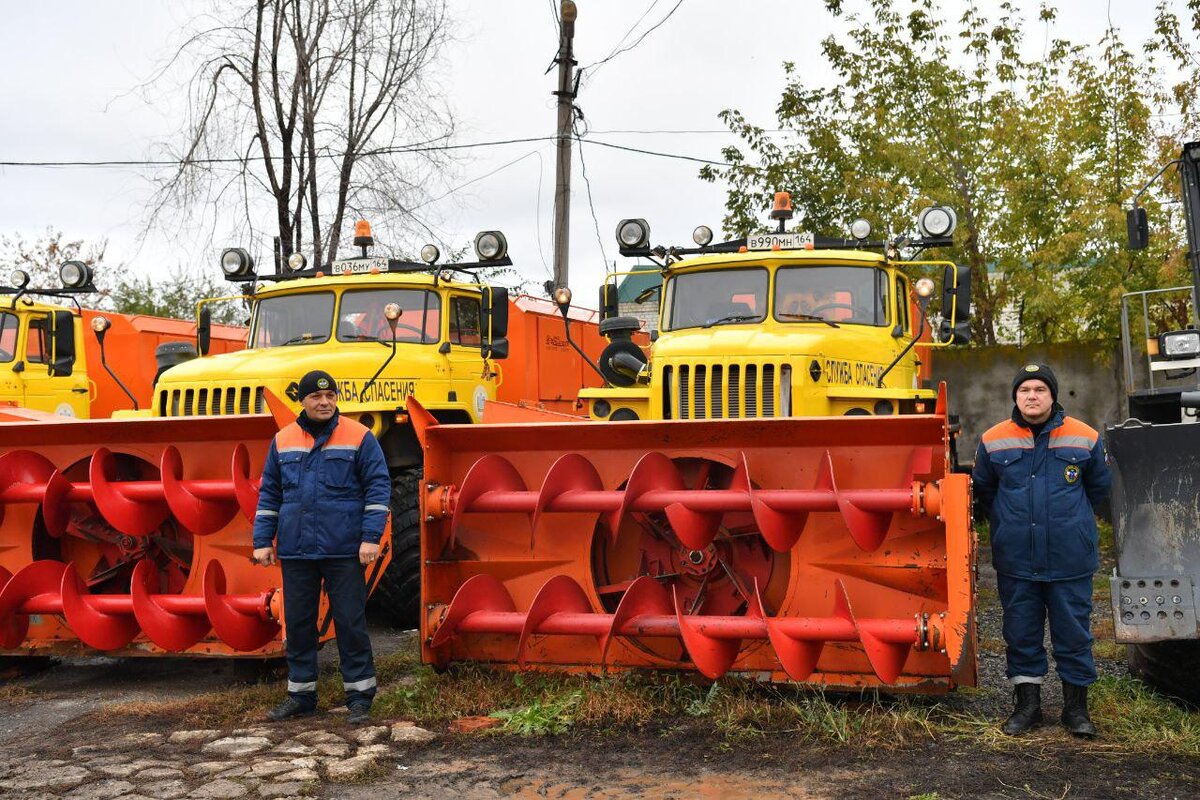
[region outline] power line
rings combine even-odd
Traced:
[[[649,28],[630,44],[624,47],[619,46],[601,60],[583,68],[585,70],[590,70],[592,75],[603,65],[620,55],[629,52],[639,45],[652,33],[668,21],[682,4],[685,0],[678,0],[661,20]],[[658,0],[656,0],[642,16],[643,19],[656,4]],[[626,33],[625,37],[622,37],[622,42],[630,34]]]
[[[736,165],[725,162],[707,159],[688,155],[662,152],[620,145],[595,139],[589,139],[589,143],[595,145],[623,151],[658,157],[667,158],[717,166],[731,167]]]
[[[596,238],[601,251],[602,258],[606,268],[608,264],[606,251],[600,231],[593,198],[591,185],[587,170],[584,154],[583,137],[576,127],[573,131],[574,137],[579,144],[579,154],[581,169],[581,173],[585,183],[585,187]],[[586,126],[584,132],[586,135]]]
[[[0,167],[31,167],[35,168],[80,167],[173,167],[189,165],[241,164],[252,161],[257,162],[260,158],[213,157],[211,158],[118,160],[89,160],[59,161],[49,160],[27,161],[0,161]],[[558,137],[552,136],[541,136],[458,144],[436,145],[419,144],[380,148],[363,152],[360,156],[370,156],[425,152],[439,152],[537,142],[552,141]],[[341,154],[327,153],[324,158],[341,159]]]

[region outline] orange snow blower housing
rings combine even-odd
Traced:
[[[420,578],[418,496],[422,456],[404,402],[418,396],[432,415],[445,422],[480,423],[488,400],[528,398],[525,408],[585,413],[576,403],[585,368],[541,321],[558,319],[558,310],[547,301],[516,297],[479,281],[477,270],[511,265],[502,234],[490,230],[476,238],[479,263],[440,265],[435,247],[422,250],[423,264],[368,256],[369,230],[354,238],[364,255],[312,268],[296,253],[272,275],[258,275],[248,251],[234,247],[221,254],[225,278],[246,287],[251,319],[247,349],[223,353],[204,304],[196,327],[198,356],[163,371],[142,409],[111,420],[74,420],[16,410],[0,417],[0,653],[68,653],[91,649],[126,655],[162,654],[275,656],[282,653],[280,572],[250,563],[259,478],[272,436],[299,411],[296,381],[311,368],[329,369],[338,381],[340,412],[370,428],[381,442],[393,481],[391,517],[380,558],[366,576],[373,602],[399,623],[416,626]],[[134,356],[129,339],[109,338],[108,362],[119,374]],[[573,321],[588,332],[593,357],[603,344],[586,312],[574,312]],[[323,639],[335,633],[323,611],[320,626]],[[552,375],[536,369],[542,358],[554,361]],[[523,349],[509,360],[510,335]]]
[[[612,341],[597,364],[610,385],[581,392],[595,421],[467,426],[440,425],[409,401],[425,451],[422,546],[423,660],[438,665],[467,661],[537,669],[687,669],[715,679],[729,673],[837,687],[879,687],[932,694],[976,681],[968,476],[952,473],[945,389],[921,388],[917,353],[967,340],[970,272],[947,262],[897,262],[897,242],[871,242],[860,221],[853,240],[829,240],[783,229],[783,204],[778,231],[714,245],[707,227],[696,229],[697,249],[651,248],[644,220],[625,220],[617,228],[622,254],[654,259],[662,271],[659,335],[648,356],[628,338],[637,320],[614,315],[615,284],[602,288],[603,331]],[[953,213],[937,206],[921,215],[921,234],[904,245],[918,250],[951,245]],[[938,342],[929,337],[925,318],[936,283],[919,273],[935,266],[944,269]]]

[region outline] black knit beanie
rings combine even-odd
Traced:
[[[304,375],[298,383],[298,399],[302,400],[310,394],[318,391],[329,390],[338,393],[338,388],[336,382],[327,372],[320,370],[313,370]]]
[[[1058,402],[1058,381],[1054,373],[1048,365],[1041,363],[1026,364],[1019,369],[1012,383],[1012,398],[1015,404],[1017,391],[1020,385],[1029,380],[1040,380],[1048,386],[1051,393],[1053,402]]]

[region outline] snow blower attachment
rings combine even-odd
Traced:
[[[173,652],[197,655],[279,655],[281,651],[281,582],[278,568],[265,569],[252,564],[251,529],[258,498],[258,476],[278,423],[268,416],[54,422],[34,415],[20,422],[15,411],[0,424],[0,652],[69,653],[89,648],[137,656]]]
[[[968,478],[947,470],[948,431],[943,388],[935,413],[907,416],[640,422],[621,425],[582,423],[440,426],[410,400],[426,453],[422,540],[423,659],[436,665],[469,660],[528,668],[594,671],[631,668],[694,669],[713,680],[730,672],[837,687],[872,687],[932,693],[975,683],[972,564]]]

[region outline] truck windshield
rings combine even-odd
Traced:
[[[402,289],[371,289],[373,290],[348,291],[343,294],[338,318],[337,339],[344,342],[367,341],[381,341],[390,343],[392,339],[391,329],[384,313],[387,304],[394,303],[400,306],[401,312],[396,328],[396,341],[403,343],[437,343],[440,338],[441,300],[436,293],[424,290]]]
[[[258,302],[251,347],[260,348],[303,345],[323,343],[330,338],[335,297],[332,292],[315,292],[264,298]]]
[[[776,274],[774,317],[781,322],[810,322],[823,320],[840,324],[844,323],[882,326],[887,324],[888,277],[886,271],[871,267],[827,266],[781,267]]]
[[[760,268],[746,269],[727,269],[681,274],[671,279],[668,290],[666,330],[743,323],[760,322],[765,318],[768,287],[768,270]]]
[[[0,311],[0,363],[6,363],[12,361],[15,357],[19,318],[14,314]]]

